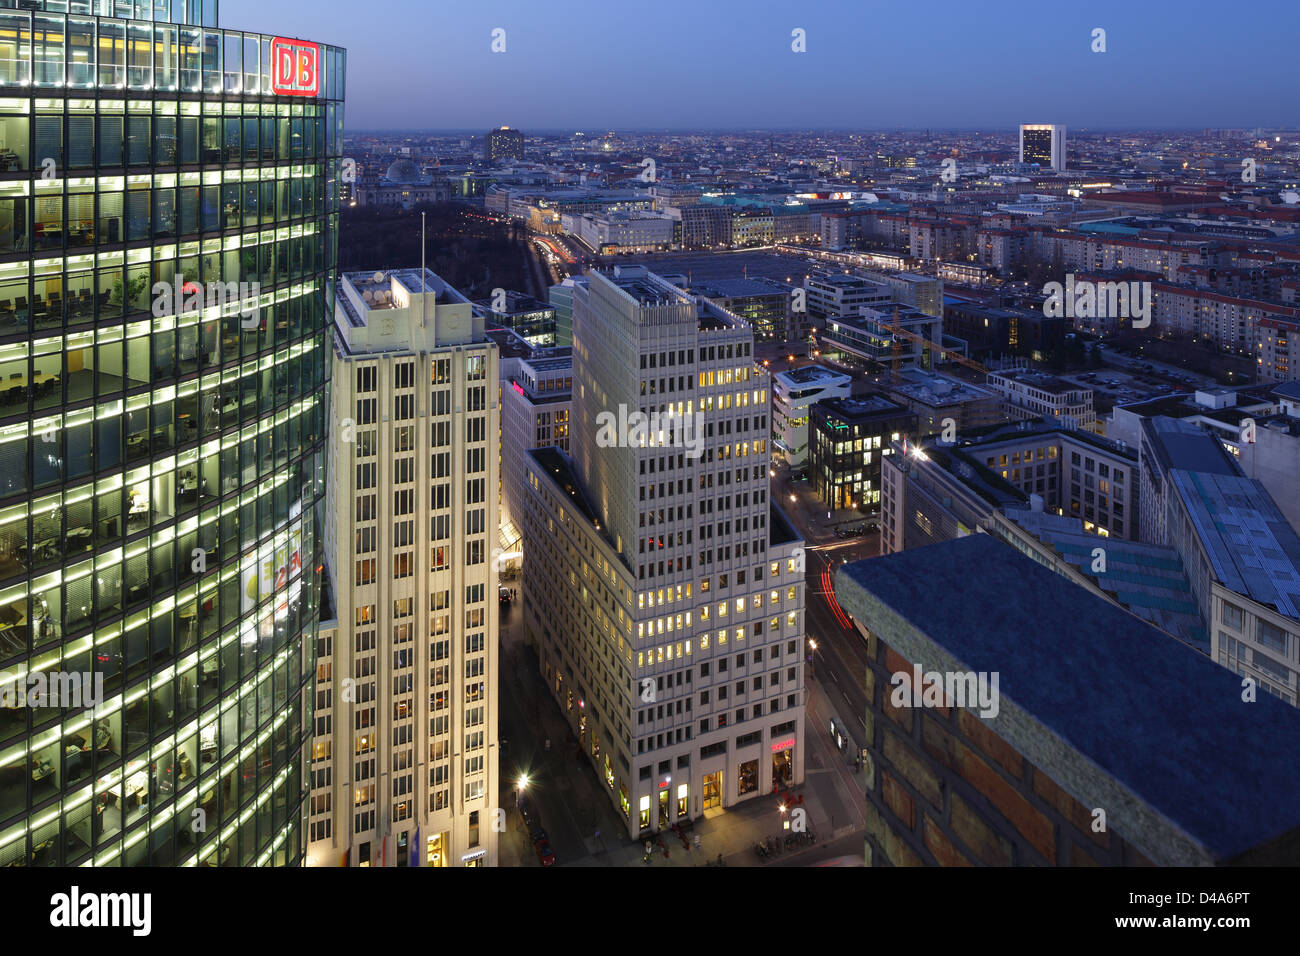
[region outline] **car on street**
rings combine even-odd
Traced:
[[[541,866],[550,866],[555,864],[556,860],[555,855],[547,840],[540,840],[533,845]]]
[[[539,824],[538,817],[536,811],[528,800],[521,794],[517,802],[517,806],[525,825],[531,827]]]

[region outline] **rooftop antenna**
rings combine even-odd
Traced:
[[[425,267],[426,223],[427,212],[422,211],[421,215],[422,219],[421,237],[422,241],[421,248],[421,328],[425,328],[426,322],[427,307],[425,294],[426,290]]]

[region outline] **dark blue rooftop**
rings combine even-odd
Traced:
[[[853,580],[972,671],[999,672],[1000,696],[1020,707],[1220,859],[1227,859],[1300,826],[1300,711],[1258,688],[1256,702],[1243,703],[1241,678],[1178,641],[1082,589],[990,535],[978,534],[843,566],[839,575]],[[872,624],[857,612],[840,579],[836,596],[869,628]]]

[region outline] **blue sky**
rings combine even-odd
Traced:
[[[1021,122],[1059,122],[1075,128],[1300,126],[1295,42],[1300,28],[1298,0],[1257,0],[1235,3],[1163,0],[1038,0],[806,0],[798,3],[757,0],[498,2],[491,0],[221,0],[221,25],[337,43],[349,49],[348,128],[484,129],[503,124],[525,128],[1010,128]],[[806,30],[807,53],[792,53],[792,29]],[[1106,53],[1091,52],[1092,30],[1106,29]],[[505,29],[506,53],[491,52],[492,30]]]

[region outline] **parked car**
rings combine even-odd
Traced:
[[[540,840],[533,845],[542,866],[552,866],[556,861],[555,854],[546,840]]]
[[[535,809],[523,794],[518,797],[517,806],[525,825],[531,827],[539,824],[539,819]]]

